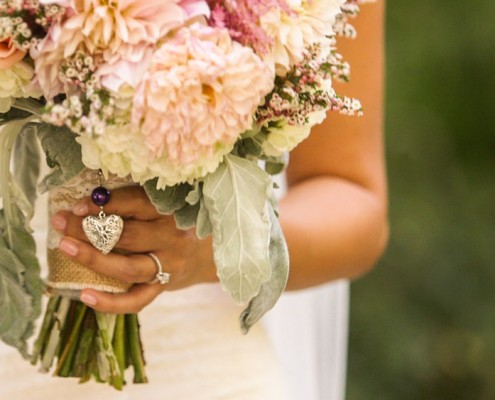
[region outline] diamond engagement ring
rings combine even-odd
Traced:
[[[157,269],[157,272],[154,279],[152,281],[148,282],[150,284],[159,283],[163,285],[169,282],[170,280],[171,275],[168,273],[163,271],[163,269],[160,261],[157,256],[153,253],[150,253],[152,252],[146,254],[150,257],[151,257],[154,262]]]

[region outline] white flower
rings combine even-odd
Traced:
[[[321,110],[308,114],[308,123],[304,125],[291,125],[282,120],[280,128],[271,129],[263,145],[263,152],[268,156],[278,157],[292,150],[300,143],[308,137],[313,126],[321,123],[326,117],[326,110]]]
[[[277,74],[283,76],[291,67],[302,60],[304,49],[310,45],[316,43],[320,43],[329,45],[330,41],[327,37],[334,35],[333,26],[335,18],[341,11],[340,7],[346,0],[287,0],[288,4],[293,11],[293,15],[288,15],[278,8],[274,8],[261,17],[261,26],[274,41],[272,49],[271,57],[276,66]]]

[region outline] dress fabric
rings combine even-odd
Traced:
[[[130,400],[143,398],[155,400],[343,400],[347,327],[347,282],[340,282],[301,292],[285,294],[263,322],[258,324],[245,336],[240,333],[238,318],[242,308],[236,305],[218,284],[199,285],[183,290],[164,293],[140,314],[141,327],[150,384],[132,385],[132,373],[125,376],[128,383],[121,393],[108,386],[91,382],[79,386],[76,379],[54,377],[36,372],[38,368],[21,359],[17,351],[0,342],[0,399],[73,400]],[[38,206],[34,226],[40,260],[46,260],[46,208],[41,200]]]
[[[275,306],[264,318],[264,324],[273,346],[282,364],[289,387],[289,400],[344,400],[346,379],[349,302],[349,280],[340,280],[313,288],[292,292],[285,292]],[[286,175],[282,173],[274,177],[277,189],[276,194],[279,199],[283,197],[287,191]]]
[[[349,283],[346,279],[334,283],[296,292],[285,293],[273,309],[267,315],[264,320],[265,327],[283,367],[289,383],[289,400],[345,400],[348,324]]]

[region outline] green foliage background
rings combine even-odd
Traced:
[[[349,363],[347,400],[495,400],[495,23],[495,2],[491,0],[454,1],[450,0],[423,0],[409,1],[389,0],[387,7],[387,125],[386,134],[390,191],[391,238],[388,250],[375,271],[352,285]]]

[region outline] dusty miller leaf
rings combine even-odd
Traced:
[[[35,244],[33,239],[26,228],[29,222],[28,216],[32,207],[23,189],[14,179],[10,171],[11,163],[11,154],[19,134],[28,124],[31,118],[9,122],[0,132],[0,184],[4,209],[0,213],[0,302],[1,306],[0,321],[0,338],[7,343],[18,348],[22,355],[27,356],[27,345],[26,341],[33,332],[34,322],[40,313],[41,305],[42,283],[40,277],[39,265],[35,253]],[[24,189],[30,184],[26,182]]]
[[[186,205],[186,197],[193,187],[186,183],[176,185],[172,186],[168,186],[164,189],[157,189],[157,178],[147,181],[143,186],[148,197],[159,213],[169,215],[182,208]]]
[[[2,309],[0,316],[0,337],[5,343],[18,348],[23,356],[27,358],[27,339],[32,335],[34,328],[34,323],[41,311],[41,298],[43,286],[40,276],[40,269],[36,254],[36,247],[33,237],[21,226],[13,226],[14,239],[12,248],[9,248],[8,243],[4,236],[6,232],[6,223],[3,211],[0,215],[0,229],[2,236],[0,243],[0,302]]]
[[[215,172],[205,177],[203,189],[204,201],[213,230],[213,242],[214,258],[217,269],[217,274],[222,285],[238,303],[245,303],[258,294],[261,284],[269,279],[270,275],[269,249],[270,235],[270,219],[265,205],[267,200],[271,179],[256,163],[228,154]]]
[[[276,303],[285,289],[288,277],[289,267],[289,255],[285,239],[277,217],[272,205],[269,204],[271,222],[270,245],[270,262],[272,274],[269,280],[261,285],[259,294],[251,300],[247,308],[242,312],[240,317],[241,329],[243,333],[247,333],[251,327],[265,315]]]
[[[188,193],[185,199],[185,200],[188,204],[193,205],[197,204],[200,200],[202,195],[202,183],[196,181],[194,185],[192,190]]]
[[[17,282],[7,271],[0,266],[0,303],[2,306],[2,311],[0,314],[0,337],[5,343],[15,347],[27,358],[27,345],[24,339],[26,331],[31,331],[29,327],[31,323],[32,310],[31,297],[25,291],[24,287]]]
[[[184,230],[190,229],[196,226],[199,213],[201,208],[200,203],[202,195],[202,183],[196,181],[194,185],[185,198],[185,206],[175,212],[174,216],[176,223],[177,228]]]
[[[16,141],[13,157],[14,165],[14,177],[25,196],[33,208],[37,195],[37,184],[40,173],[40,165],[41,159],[39,143],[36,134],[36,124],[27,124],[22,130]]]
[[[196,222],[198,217],[198,215],[200,208],[200,203],[193,204],[195,205],[186,204],[183,208],[179,210],[174,213],[174,217],[176,222],[177,229],[187,230],[192,228],[196,226]]]
[[[76,135],[66,127],[58,127],[47,124],[39,124],[37,128],[38,137],[42,147],[46,155],[47,163],[53,170],[48,176],[46,176],[40,184],[39,189],[42,193],[62,185],[79,174],[84,168],[80,144],[76,142]]]
[[[207,236],[211,234],[213,229],[211,224],[207,208],[205,206],[203,197],[200,200],[200,207],[197,218],[196,225],[196,234],[199,239],[203,239],[207,237]]]

